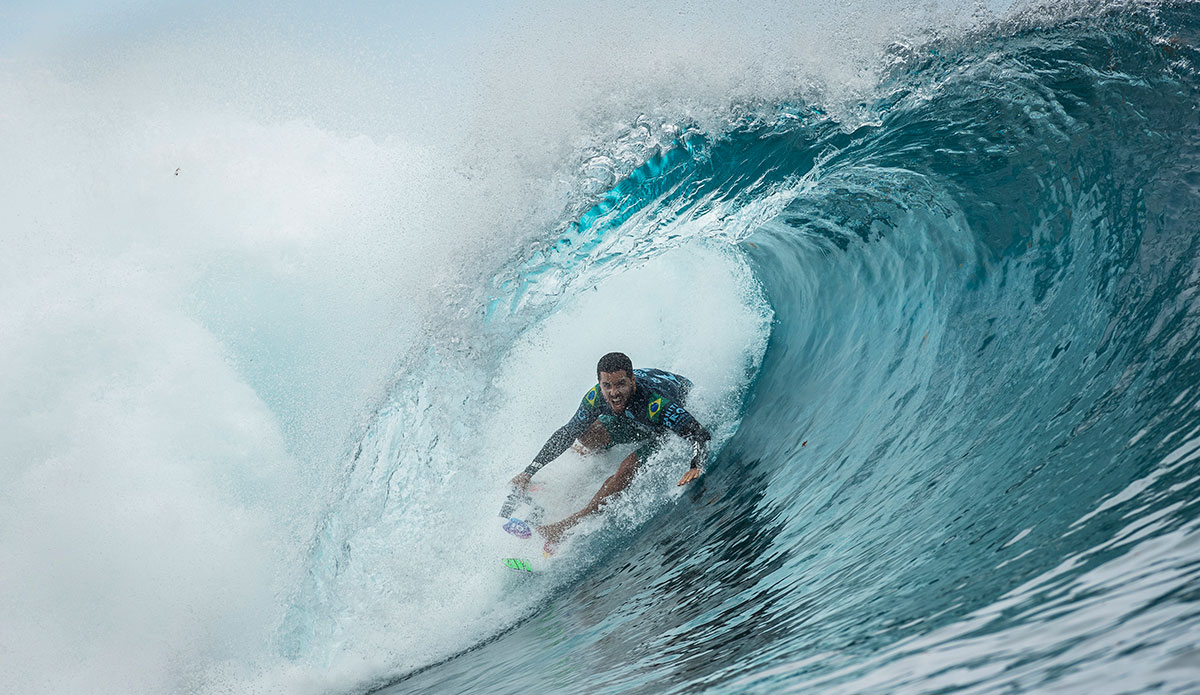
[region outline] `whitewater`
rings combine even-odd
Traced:
[[[14,4],[0,11],[0,677],[0,693],[1198,693],[1200,682],[1200,9],[1196,3],[659,3],[652,9],[619,2],[366,6]],[[499,564],[506,485],[575,409],[601,354],[616,350],[694,381],[693,413],[714,432],[713,457],[699,482],[677,489],[690,449],[678,440],[653,455],[624,497],[580,527],[542,574],[521,582]],[[537,475],[549,489],[588,496],[616,463],[568,454]]]

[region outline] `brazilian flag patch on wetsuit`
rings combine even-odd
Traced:
[[[585,399],[586,403],[591,407],[595,407],[598,394],[599,386],[600,385],[596,385],[586,394]]]
[[[658,417],[662,410],[665,404],[665,399],[661,396],[657,396],[655,399],[650,401],[648,405],[648,418],[650,422],[655,423],[658,421]]]

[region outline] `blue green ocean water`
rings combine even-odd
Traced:
[[[670,3],[649,9],[607,2],[287,9],[273,5],[29,10],[7,23],[0,66],[0,242],[0,617],[0,681],[15,692],[645,694],[692,693],[1200,693],[1200,8],[1194,3]],[[714,433],[713,457],[699,482],[676,489],[688,449],[664,446],[621,499],[580,527],[551,561],[505,537],[495,514],[517,474],[593,383],[595,359],[613,349],[696,382],[694,412]],[[615,462],[567,455],[538,474],[553,495],[590,494]],[[519,552],[539,563],[534,577],[515,577],[498,559]],[[82,16],[70,31],[21,29],[62,14]]]
[[[787,201],[736,241],[774,316],[762,361],[745,394],[740,421],[700,485],[621,538],[510,631],[418,672],[381,692],[735,693],[1200,692],[1200,535],[1200,353],[1200,167],[1200,84],[1195,71],[1199,18],[1191,5],[1072,20],[1055,26],[1011,26],[897,55],[883,95],[867,107],[877,120],[852,129],[805,103],[781,104],[712,139],[699,134],[633,175],[571,233],[596,243],[647,205],[658,215],[701,217],[716,200],[737,211],[783,191]]]

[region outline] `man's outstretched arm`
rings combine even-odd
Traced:
[[[548,463],[559,457],[579,436],[583,434],[595,419],[597,414],[594,408],[589,405],[585,399],[569,422],[554,432],[524,471],[513,478],[511,483],[522,488],[526,487],[534,474]]]

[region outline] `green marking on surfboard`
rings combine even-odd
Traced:
[[[504,565],[514,570],[532,573],[533,571],[528,560],[519,558],[504,558],[502,561]]]

